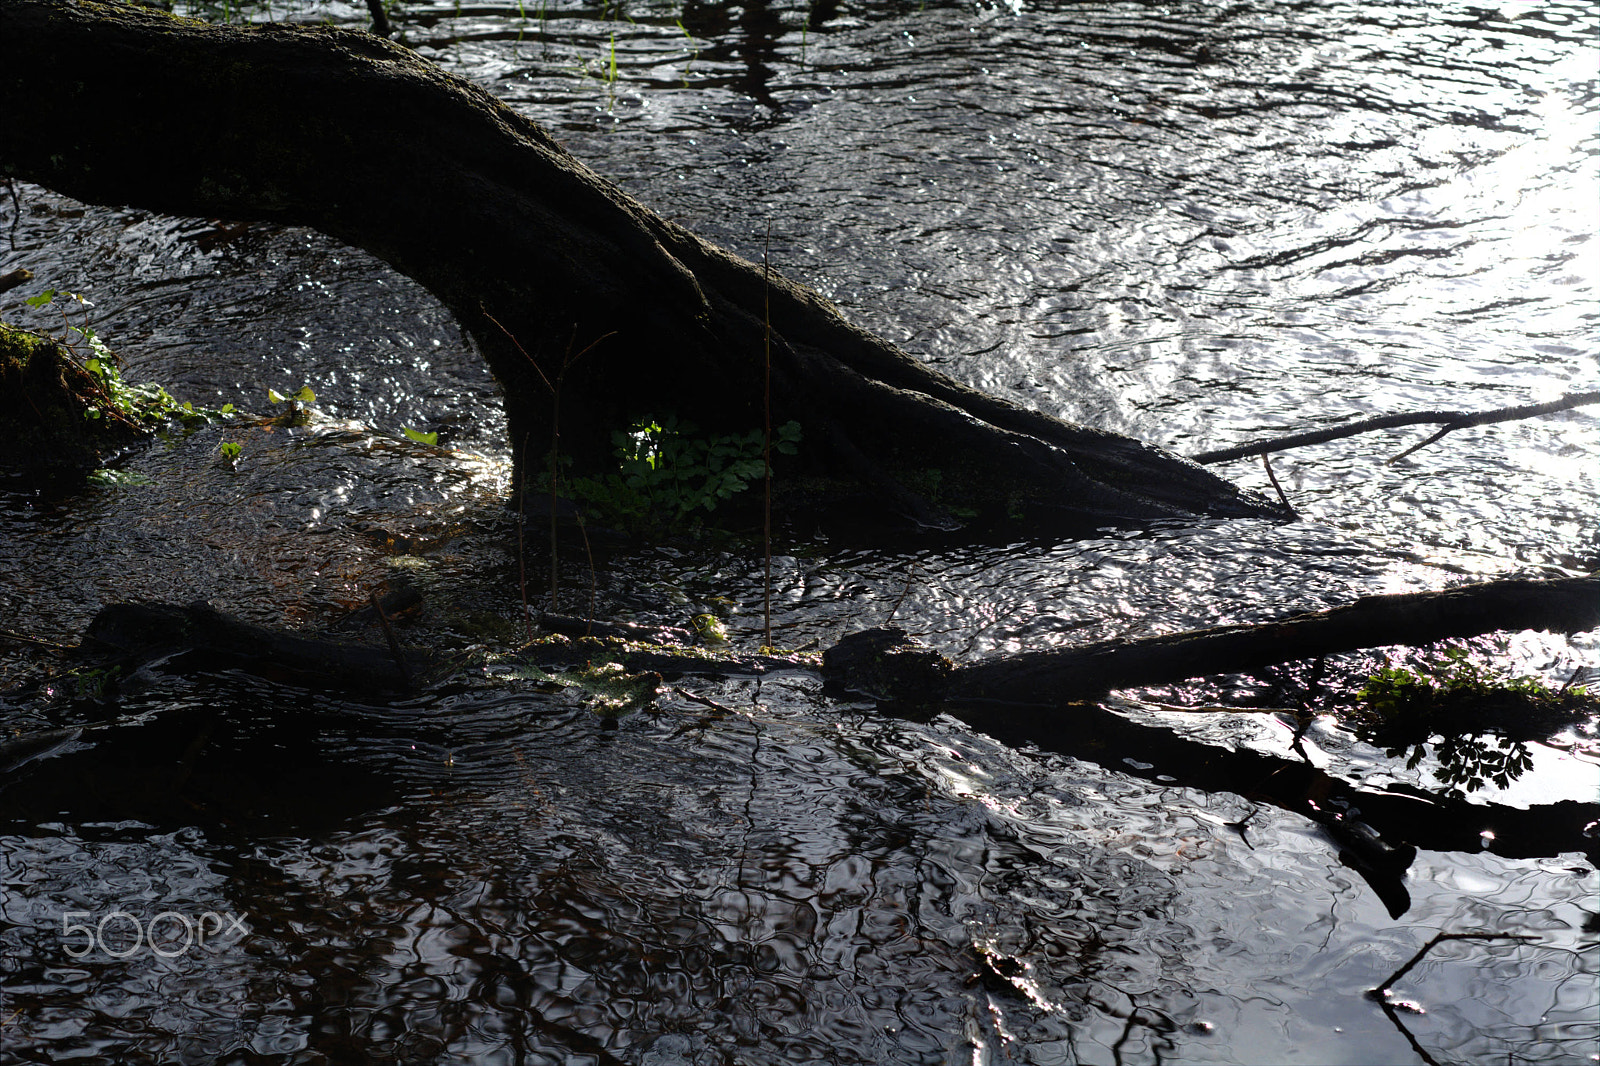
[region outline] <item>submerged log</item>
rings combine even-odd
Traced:
[[[410,651],[398,662],[391,651],[353,642],[303,636],[250,624],[203,603],[181,606],[168,604],[120,603],[102,607],[85,632],[83,647],[90,652],[140,662],[159,657],[182,657],[205,668],[238,668],[278,682],[362,693],[396,693],[410,691],[415,679],[440,666],[440,659],[424,652]]]
[[[477,87],[370,33],[320,26],[214,27],[153,12],[73,0],[5,0],[0,12],[0,174],[44,185],[85,201],[199,215],[310,226],[377,256],[431,290],[471,333],[504,388],[517,485],[553,446],[584,472],[612,464],[610,430],[669,412],[714,434],[762,427],[768,360],[773,424],[798,421],[804,440],[778,486],[820,482],[873,517],[905,516],[948,526],[952,508],[1099,522],[1199,515],[1281,516],[1281,508],[1169,453],[1123,436],[1078,426],[986,396],[934,372],[909,354],[847,323],[821,295],[717,248],[658,216],[567,154],[548,134]]]

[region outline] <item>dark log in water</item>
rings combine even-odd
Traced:
[[[139,206],[171,213],[308,225],[374,254],[434,292],[474,337],[504,388],[517,480],[557,440],[551,422],[559,409],[559,448],[582,472],[611,465],[611,431],[647,416],[675,415],[715,434],[762,427],[769,325],[772,419],[801,425],[801,451],[780,474],[826,486],[825,498],[850,500],[867,515],[951,524],[951,508],[1081,522],[1285,513],[1186,460],[1130,438],[1077,426],[997,400],[944,377],[892,345],[850,325],[819,294],[719,249],[661,218],[571,157],[544,131],[474,85],[379,37],[325,26],[212,27],[146,10],[57,0],[6,0],[0,14],[0,174],[33,181],[89,202]]]
[[[440,665],[435,657],[423,652],[407,651],[405,662],[398,662],[390,651],[355,643],[303,636],[249,624],[202,603],[190,605],[124,603],[104,606],[84,633],[84,650],[139,662],[163,656],[184,657],[189,668],[240,669],[282,683],[319,688],[332,688],[358,693],[393,693],[410,691],[414,680]]]
[[[1600,805],[1566,802],[1524,810],[1439,796],[1400,786],[1380,792],[1357,789],[1306,763],[1251,750],[1229,750],[1074,699],[1050,700],[1049,692],[1104,690],[1114,676],[1119,687],[1143,683],[1127,664],[1071,685],[1030,665],[1020,678],[1007,681],[1001,666],[1025,658],[1016,656],[960,667],[912,642],[900,631],[881,629],[853,635],[826,652],[819,667],[828,680],[919,713],[948,709],[976,728],[1010,743],[1032,743],[1176,786],[1233,792],[1303,814],[1323,827],[1349,865],[1363,875],[1396,914],[1406,906],[1400,878],[1416,847],[1469,852],[1482,849],[1485,831],[1492,832],[1498,854],[1540,857],[1578,850],[1600,859],[1600,846],[1585,828],[1600,820]],[[135,659],[180,654],[203,665],[241,668],[278,680],[359,690],[404,691],[412,677],[447,665],[424,653],[408,652],[404,671],[381,649],[286,634],[233,619],[205,606],[119,604],[101,610],[84,642]],[[1294,628],[1275,657],[1246,640],[1241,644],[1256,665],[1332,650],[1437,639],[1503,628],[1585,629],[1600,623],[1595,577],[1546,582],[1508,580],[1433,593],[1366,598],[1349,607],[1257,627],[1226,627],[1226,640],[1237,642],[1252,628],[1271,634],[1296,625],[1325,633],[1323,645]],[[784,670],[818,670],[816,656],[723,654],[606,637],[542,641],[519,650],[518,662],[551,669],[615,662],[632,672],[669,676],[749,676]],[[1153,662],[1156,675],[1169,680],[1183,658],[1138,653],[1129,662]],[[984,679],[984,691],[1028,692],[1027,700],[970,699],[973,676]],[[1195,673],[1246,668],[1203,657]],[[1208,639],[1205,633],[1121,644],[1164,647],[1183,638]],[[557,626],[576,627],[578,620],[558,617]],[[1024,677],[1043,687],[1017,690]],[[1410,625],[1408,637],[1394,627]]]
[[[1225,626],[1146,639],[1102,642],[1082,647],[1035,651],[985,660],[957,669],[951,681],[948,697],[956,703],[1055,704],[1092,699],[1116,689],[1159,685],[1203,675],[1246,672],[1277,663],[1387,645],[1419,645],[1499,631],[1531,629],[1574,633],[1600,627],[1600,574],[1552,580],[1515,579],[1465,585],[1441,591],[1364,597],[1344,607],[1298,615],[1277,622]]]
[[[0,442],[0,473],[13,473],[37,480],[59,475],[82,475],[148,436],[148,431],[125,415],[117,401],[107,395],[104,381],[84,368],[72,352],[58,341],[0,323]]]

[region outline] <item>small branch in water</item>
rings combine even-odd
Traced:
[[[741,713],[711,699],[674,685],[672,691],[682,698],[717,711],[728,716],[735,716]]]
[[[78,645],[67,645],[39,638],[31,637],[20,634],[4,629],[0,629],[0,636],[18,642],[64,651],[78,651]]]
[[[1367,998],[1375,1000],[1392,1023],[1402,1034],[1422,1061],[1430,1066],[1439,1066],[1438,1060],[1429,1054],[1399,1017],[1396,1003],[1390,999],[1391,987],[1422,960],[1435,945],[1448,940],[1509,940],[1529,942],[1538,941],[1537,937],[1522,935],[1487,933],[1439,933],[1427,942],[1410,960],[1397,970],[1380,986],[1367,992]],[[1399,1008],[1420,1014],[1420,1009],[1410,1004],[1398,1004]]]
[[[413,683],[402,649],[376,590],[369,594],[370,602],[379,620],[404,686],[408,689],[412,687]]]
[[[1199,453],[1191,458],[1194,462],[1206,465],[1331,441],[1371,431],[1421,424],[1443,424],[1444,428],[1426,440],[1391,459],[1392,463],[1458,429],[1542,416],[1578,407],[1600,403],[1600,391],[1571,394],[1547,403],[1515,406],[1474,413],[1470,412],[1440,410],[1378,416],[1342,426],[1293,434],[1245,445]]]
[[[1511,940],[1529,942],[1538,941],[1535,936],[1489,933],[1438,933],[1431,939],[1407,962],[1393,973],[1378,987],[1368,992],[1369,998],[1386,999],[1391,988],[1412,969],[1439,943],[1450,940]]]
[[[771,540],[772,467],[771,460],[772,418],[771,409],[771,345],[772,333],[770,307],[770,238],[771,224],[769,219],[763,252],[764,312],[764,436],[763,440],[764,496],[763,540],[765,562],[763,616],[763,648],[772,647],[771,622],[772,559]]]
[[[1262,453],[1262,461],[1268,477],[1273,487],[1277,493],[1284,507],[1291,515],[1296,513],[1280,484],[1271,466],[1269,457],[1266,453]]]
[[[913,586],[916,574],[916,569],[913,565],[908,571],[905,585],[896,600],[887,619],[882,624],[886,626],[892,624],[894,618],[907,597]]]
[[[550,463],[550,607],[552,612],[558,605],[559,426],[562,388],[567,372],[580,360],[601,343],[615,335],[617,331],[607,331],[574,355],[571,348],[575,344],[578,327],[575,323],[561,367],[553,382],[512,333],[480,304],[479,312],[502,333],[528,362],[552,396]],[[583,536],[591,574],[591,615],[597,592],[597,580],[591,548],[580,517],[579,526]],[[521,564],[521,500],[526,497],[519,479],[519,568]],[[524,617],[528,617],[524,575],[523,582]],[[525,434],[522,451],[526,458],[528,438]],[[529,641],[533,638],[529,629]]]
[[[17,191],[15,179],[8,179],[7,183],[10,196],[12,200],[14,211],[10,226],[9,237],[10,246],[12,251],[16,251],[16,229],[22,213],[20,198]],[[28,277],[31,278],[31,271]]]
[[[519,585],[527,643],[531,644],[534,640],[533,625],[529,608],[524,543],[524,531],[525,513],[523,507],[525,499],[525,484],[519,482],[518,487],[515,522],[517,533],[517,557],[519,573]],[[523,454],[526,455],[528,435],[524,435]]]

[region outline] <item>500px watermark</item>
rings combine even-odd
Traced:
[[[114,958],[126,958],[144,949],[164,958],[173,958],[186,954],[193,948],[242,937],[249,931],[244,916],[207,911],[194,918],[176,911],[160,912],[146,921],[131,913],[119,910],[104,915],[91,923],[80,919],[94,919],[93,912],[65,912],[61,917],[63,938],[73,938],[64,949],[70,957],[82,958],[97,950]]]

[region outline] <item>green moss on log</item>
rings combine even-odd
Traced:
[[[37,479],[81,474],[102,466],[111,456],[142,439],[147,432],[104,403],[101,381],[78,364],[61,344],[48,337],[0,323],[0,472]]]

